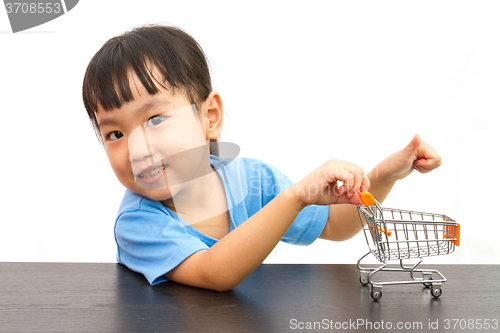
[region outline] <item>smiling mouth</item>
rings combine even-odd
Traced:
[[[141,172],[137,177],[142,178],[150,178],[156,175],[161,173],[165,168],[163,164],[162,165],[155,167],[152,168],[150,167]]]
[[[167,166],[163,163],[159,166],[151,166],[145,169],[136,176],[136,184],[140,186],[140,187],[144,187],[149,188],[149,186],[157,186],[159,181],[163,179],[162,184],[166,181],[165,175]]]

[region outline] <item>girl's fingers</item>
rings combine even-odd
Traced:
[[[435,169],[441,165],[441,161],[440,158],[436,158],[428,159],[422,158],[417,160],[416,160],[413,165],[414,169],[415,169],[422,173],[426,173]]]
[[[330,160],[315,172],[310,174],[308,178],[308,182],[317,184],[313,187],[321,190],[317,193],[308,193],[306,198],[300,199],[304,202],[308,202],[318,204],[353,203],[357,204],[361,203],[360,199],[356,192],[361,189],[369,189],[369,181],[363,169],[352,163],[335,160]],[[306,187],[309,188],[306,183]]]
[[[348,199],[352,197],[356,192],[360,190],[362,186],[365,187],[369,187],[369,180],[368,178],[362,169],[356,166],[351,166],[346,169],[342,176],[339,180],[343,181],[343,185],[339,188],[337,194],[340,195],[345,195]]]
[[[342,195],[345,193],[350,191],[354,182],[354,175],[348,170],[344,168],[343,167],[335,176],[336,181],[340,181],[344,184],[338,188],[338,195]]]
[[[426,143],[423,140],[421,146],[416,153],[416,160],[414,163],[414,168],[418,170],[419,172],[424,173],[428,172],[440,166],[441,164],[441,158],[437,151],[431,147]]]
[[[359,191],[364,182],[368,179],[363,169],[357,167],[353,169],[353,181],[354,179],[353,185],[349,190],[348,196],[351,197],[358,191]]]

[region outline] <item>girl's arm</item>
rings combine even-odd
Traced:
[[[329,205],[339,203],[361,204],[361,200],[356,192],[360,189],[367,190],[369,186],[369,181],[362,169],[353,164],[336,160],[331,160],[297,183],[288,188],[277,196],[250,218],[221,239],[209,249],[196,252],[166,274],[167,278],[173,281],[192,286],[222,291],[228,290],[233,288],[261,264],[281,239],[302,209],[311,204]],[[343,182],[342,186],[338,186],[337,181]]]
[[[303,207],[303,205],[292,196],[288,195],[283,192],[276,197],[250,218],[225,236],[207,250],[198,251],[186,259],[175,268],[166,274],[167,279],[192,286],[221,291],[225,291],[233,288],[261,264],[283,236]]]
[[[422,173],[428,172],[440,166],[441,164],[441,159],[438,153],[426,143],[420,140],[419,136],[415,135],[411,142],[404,148],[384,160],[368,174],[370,181],[370,193],[382,204],[397,180],[403,179],[415,169]],[[337,241],[349,239],[361,230],[361,225],[356,208],[351,205],[331,205],[330,210],[329,217],[320,238]]]

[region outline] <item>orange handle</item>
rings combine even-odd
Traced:
[[[364,205],[367,206],[373,205],[377,203],[377,202],[374,198],[371,193],[367,192],[362,192],[358,191],[358,195],[359,194]]]
[[[358,191],[358,195],[359,194],[362,201],[365,206],[370,206],[376,204],[377,202],[371,193]],[[382,225],[383,226],[378,225],[377,228],[379,232],[383,232],[384,233],[388,236],[391,236],[392,232],[389,230],[385,230],[384,226]]]

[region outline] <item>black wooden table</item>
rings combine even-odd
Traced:
[[[360,331],[403,331],[500,332],[500,265],[429,265],[424,267],[439,269],[449,280],[443,284],[441,298],[434,299],[423,285],[384,286],[382,299],[374,302],[370,296],[370,288],[359,283],[359,273],[355,265],[262,265],[233,290],[224,293],[188,287],[170,282],[151,287],[142,275],[137,274],[118,264],[60,263],[0,263],[0,332],[29,332],[34,331],[57,332],[226,332]]]

